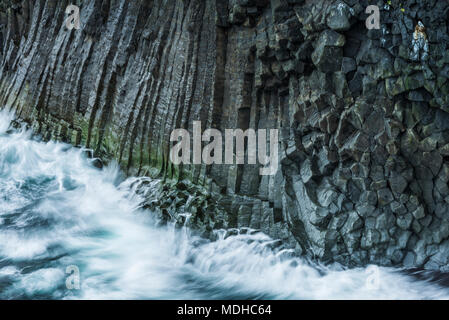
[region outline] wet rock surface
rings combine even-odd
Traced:
[[[328,262],[336,261],[351,266],[370,263],[449,270],[449,67],[448,2],[436,0],[376,2],[344,0],[332,1],[254,0],[126,1],[92,0],[80,1],[82,29],[69,31],[65,26],[65,9],[69,2],[52,0],[0,1],[0,104],[16,113],[46,139],[54,139],[92,148],[98,157],[117,159],[128,174],[157,176],[175,182],[170,188],[178,188],[177,182],[187,180],[201,186],[224,213],[209,214],[209,202],[198,203],[198,224],[208,228],[248,228],[260,229],[295,249],[299,253]],[[170,134],[174,128],[191,129],[194,120],[202,121],[202,128],[280,128],[280,168],[274,176],[258,176],[258,165],[191,165],[175,166],[169,162]],[[370,4],[378,4],[381,10],[381,30],[367,30],[365,8]],[[176,194],[165,206],[185,205],[187,200]]]

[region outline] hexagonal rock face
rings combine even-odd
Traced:
[[[345,39],[343,35],[331,30],[324,30],[321,34],[317,42],[315,51],[313,52],[311,57],[314,64],[320,71],[325,72],[333,72],[341,70],[341,66],[343,54],[343,49],[340,47],[343,47],[345,43]]]
[[[381,30],[366,30],[365,2],[346,0],[321,0],[137,1],[82,1],[82,31],[61,28],[65,10],[63,1],[0,1],[0,105],[13,109],[43,137],[88,146],[99,156],[117,159],[128,174],[138,175],[153,174],[177,180],[191,180],[207,189],[211,199],[226,210],[226,214],[211,220],[208,210],[196,210],[193,220],[206,229],[244,227],[260,229],[299,253],[352,266],[369,263],[449,270],[449,39],[445,13],[449,10],[447,1],[403,1],[403,10],[394,4],[381,9]],[[192,121],[202,121],[202,128],[277,128],[280,135],[280,168],[275,175],[260,177],[257,165],[188,165],[177,167],[169,162],[170,134],[174,128],[192,129]],[[429,44],[426,59],[414,59],[414,23],[419,18],[425,27],[425,39]]]

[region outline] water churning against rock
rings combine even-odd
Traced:
[[[151,213],[138,207],[141,201],[131,188],[137,177],[122,181],[119,169],[113,164],[101,171],[91,165],[85,151],[59,143],[44,143],[34,140],[27,130],[8,131],[11,117],[3,112],[0,116],[0,299],[119,299],[123,298],[138,299],[289,299],[430,298],[449,298],[449,290],[435,283],[419,280],[392,269],[380,268],[373,274],[369,268],[346,270],[312,265],[283,251],[272,249],[273,240],[258,232],[251,231],[228,237],[221,231],[219,240],[212,242],[191,236],[187,229],[177,229],[173,226],[158,226]],[[71,265],[80,271],[80,290],[67,288],[67,279],[72,275],[66,272]],[[374,283],[369,281],[375,275]]]

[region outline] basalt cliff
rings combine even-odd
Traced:
[[[306,0],[93,0],[73,1],[80,9],[80,29],[69,30],[65,25],[67,0],[0,0],[0,106],[13,111],[42,137],[91,148],[97,157],[116,160],[128,175],[158,177],[167,183],[160,188],[164,194],[156,205],[162,215],[171,215],[169,208],[189,205],[194,212],[193,222],[205,230],[239,228],[259,229],[301,254],[311,258],[353,266],[371,263],[449,271],[449,29],[449,2],[433,0],[408,1]],[[178,127],[191,130],[193,121],[201,121],[202,128],[280,129],[279,169],[274,176],[260,176],[258,165],[173,165],[169,159],[171,132]],[[366,7],[376,4],[380,10],[380,28],[368,29]]]

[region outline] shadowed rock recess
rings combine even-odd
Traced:
[[[171,207],[191,205],[194,214],[192,223],[204,229],[249,227],[261,230],[308,257],[351,266],[373,263],[449,271],[449,69],[448,2],[433,0],[406,1],[258,0],[96,0],[72,1],[81,7],[81,30],[67,30],[65,9],[71,2],[64,0],[0,0],[0,106],[13,111],[43,137],[93,149],[96,155],[105,159],[116,159],[129,175],[157,176],[165,179],[156,208],[169,217]],[[177,127],[192,130],[192,122],[202,121],[202,128],[280,129],[280,168],[275,176],[260,176],[258,165],[185,165],[177,168],[169,162],[170,132]],[[365,8],[371,4],[380,6],[381,30],[367,30]],[[428,56],[416,54],[415,27],[420,20],[425,27],[423,38],[428,43]],[[150,184],[152,180],[142,180],[141,185]]]

